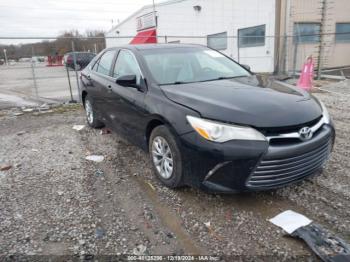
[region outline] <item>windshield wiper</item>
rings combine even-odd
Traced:
[[[223,77],[224,76],[212,79],[202,80],[197,82],[205,82],[214,81],[221,80],[232,79],[242,77],[248,77],[245,75],[239,75],[241,76],[237,76]]]
[[[211,81],[222,80],[231,79],[243,77],[247,77],[247,75],[241,75],[237,76],[229,76],[227,77],[223,76],[213,79],[205,80],[200,81],[202,82]]]
[[[178,85],[183,84],[194,83],[192,82],[177,81],[174,81],[176,82],[168,83],[160,84],[161,86],[164,85]]]
[[[187,84],[191,83],[202,82],[215,81],[219,80],[232,79],[242,77],[249,77],[246,75],[240,75],[238,76],[231,76],[227,77],[223,76],[213,79],[204,80],[194,81],[187,81],[189,82],[181,81],[176,81],[171,83],[167,83],[161,84],[159,85],[176,85]]]

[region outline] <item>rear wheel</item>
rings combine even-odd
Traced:
[[[182,158],[181,153],[179,149],[178,143],[175,137],[166,126],[158,126],[152,131],[149,142],[149,151],[151,160],[153,165],[154,171],[159,180],[168,187],[175,188],[183,186],[182,162]]]
[[[95,111],[93,107],[92,99],[87,95],[85,99],[84,104],[86,115],[88,125],[94,128],[100,128],[104,126],[104,124],[99,120],[97,118]]]

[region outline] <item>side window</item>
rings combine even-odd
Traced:
[[[93,68],[91,69],[97,72],[105,75],[109,75],[110,69],[112,65],[113,60],[115,53],[115,51],[113,50],[108,50],[110,51],[106,51],[95,64]]]
[[[119,53],[113,72],[113,76],[114,78],[118,78],[122,76],[131,75],[136,75],[137,79],[137,84],[141,83],[140,82],[141,77],[141,73],[137,62],[134,56],[130,51],[122,50]]]

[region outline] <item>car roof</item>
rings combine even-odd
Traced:
[[[179,48],[200,47],[204,47],[203,45],[195,44],[178,44],[169,43],[165,44],[139,44],[135,45],[129,44],[130,45],[119,46],[108,48],[109,49],[116,49],[123,48],[135,50],[141,50],[160,49],[164,49]]]
[[[64,55],[69,55],[74,53],[79,54],[94,54],[94,55],[96,54],[92,52],[82,51],[77,51],[73,52],[69,52]]]

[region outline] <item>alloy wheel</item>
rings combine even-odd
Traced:
[[[169,179],[172,175],[173,171],[173,158],[171,150],[168,143],[167,142],[163,137],[159,136],[158,136],[156,137],[155,137],[152,143],[152,156],[153,162],[157,170],[161,177],[165,179]]]

